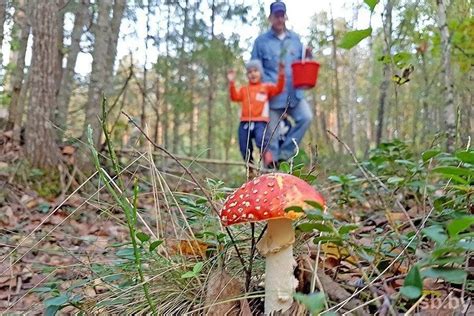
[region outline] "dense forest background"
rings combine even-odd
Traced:
[[[1,101],[3,129],[15,131],[13,137],[18,141],[21,128],[26,128],[24,137],[32,163],[44,167],[57,159],[53,144],[83,140],[87,123],[92,125],[96,146],[105,140],[99,136],[102,95],[107,97],[108,124],[113,132],[113,140],[124,146],[135,145],[133,131],[120,111],[128,112],[141,127],[146,126],[152,139],[174,153],[226,160],[239,158],[236,143],[236,133],[238,106],[230,103],[227,93],[225,74],[229,67],[241,67],[245,48],[249,51],[252,38],[232,28],[233,33],[224,35],[222,30],[240,23],[260,26],[261,31],[268,27],[263,3],[254,2],[184,1],[59,1],[39,6],[30,1],[5,1],[1,3],[2,47],[9,46],[9,60],[3,60]],[[376,12],[382,12],[382,27],[374,28],[368,38],[351,50],[340,48],[343,36],[362,22],[358,20],[359,12],[372,9],[365,3],[352,3],[353,19],[335,18],[331,12],[316,12],[309,27],[310,37],[302,39],[314,48],[315,58],[322,65],[318,87],[306,93],[316,115],[305,142],[308,147],[318,145],[319,152],[332,154],[342,149],[325,131],[333,131],[357,153],[363,154],[383,140],[400,139],[421,149],[433,143],[465,144],[473,132],[472,111],[472,9],[468,1],[452,1],[448,5],[434,1],[388,1],[374,5]],[[152,46],[156,46],[158,54],[153,59],[145,54],[145,60],[140,60],[131,53],[116,59],[118,39],[128,35],[120,32],[122,24],[146,24],[146,41],[140,44],[145,52]],[[90,73],[76,73],[78,52],[90,54],[92,62]],[[262,8],[256,16],[250,16],[251,6]],[[146,20],[137,21],[137,9]],[[290,20],[299,18],[288,13]],[[378,14],[370,19],[381,20]],[[362,21],[369,26],[372,21]]]
[[[238,302],[256,315],[262,314],[264,259],[255,251],[254,242],[265,229],[263,223],[224,230],[216,213],[226,197],[248,178],[237,146],[238,106],[229,101],[226,73],[229,68],[237,68],[239,82],[245,82],[244,64],[257,34],[268,29],[268,1],[252,0],[0,0],[0,312],[64,313],[157,314],[212,314],[225,314]],[[292,173],[313,184],[327,200],[327,209],[310,211],[308,218],[296,223],[299,289],[295,297],[308,312],[362,310],[383,315],[432,309],[437,300],[463,302],[472,294],[472,249],[474,155],[471,142],[474,135],[473,90],[474,19],[471,0],[359,0],[315,11],[302,41],[313,48],[314,59],[321,64],[317,86],[305,93],[315,115],[297,156],[279,171]],[[289,25],[299,17],[288,10]],[[224,292],[223,281],[233,285]],[[339,12],[351,12],[347,18]]]

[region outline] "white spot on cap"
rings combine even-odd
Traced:
[[[251,192],[255,194],[259,192],[257,191],[259,190],[255,189]]]
[[[246,201],[245,201],[241,204],[244,205],[246,207],[250,206],[250,202]]]
[[[267,185],[270,187],[273,187],[274,185],[274,183],[273,182],[269,182]]]
[[[259,201],[260,203],[260,198],[257,198],[255,201],[258,203]]]
[[[254,215],[252,214],[248,214],[248,218],[251,219],[255,218],[254,217]]]
[[[247,216],[245,213],[241,215],[242,218],[246,218]]]
[[[255,209],[256,210],[260,210],[261,207],[260,206],[256,206]]]
[[[253,184],[257,184],[261,181],[259,179],[255,179],[253,182]]]
[[[237,217],[234,213],[232,216],[233,219],[236,219]]]
[[[263,215],[266,216],[268,215],[268,212],[264,212]]]
[[[223,222],[227,221],[227,216],[222,216],[222,221],[225,221]]]
[[[238,212],[241,213],[243,212],[243,208],[238,208]]]
[[[241,199],[245,196],[242,194],[240,194],[239,197]]]
[[[268,194],[268,191],[264,191],[263,194],[266,195]]]

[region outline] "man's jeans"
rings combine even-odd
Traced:
[[[270,121],[268,126],[267,133],[272,136],[269,142],[269,149],[272,153],[273,157],[279,160],[287,160],[293,156],[296,152],[296,148],[294,141],[299,145],[307,129],[308,129],[313,118],[313,115],[309,105],[303,98],[296,106],[287,108],[287,113],[294,121],[294,125],[286,136],[285,140],[280,146],[279,141],[280,130],[278,131],[280,118],[286,109],[270,109]]]

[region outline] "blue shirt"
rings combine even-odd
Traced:
[[[256,38],[251,55],[251,59],[257,59],[262,62],[263,70],[263,81],[277,83],[279,62],[282,61],[285,66],[285,80],[286,84],[282,93],[274,97],[270,101],[270,108],[275,109],[285,109],[289,96],[290,107],[295,106],[304,96],[303,90],[293,88],[293,82],[291,66],[293,62],[302,58],[302,44],[299,37],[295,32],[287,30],[284,39],[279,39],[277,34],[271,29]]]

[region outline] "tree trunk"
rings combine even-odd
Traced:
[[[438,24],[441,36],[441,57],[442,63],[441,72],[443,88],[444,106],[444,124],[447,135],[446,148],[448,152],[454,152],[456,141],[456,110],[454,102],[454,96],[453,77],[451,69],[451,62],[450,58],[451,50],[450,36],[447,24],[446,9],[446,0],[437,0],[438,18]]]
[[[170,117],[169,112],[169,106],[167,98],[170,90],[170,65],[169,67],[170,59],[170,52],[171,30],[171,13],[170,4],[167,7],[167,29],[166,33],[165,46],[166,55],[164,68],[164,96],[162,104],[162,110],[161,114],[163,134],[163,144],[165,148],[169,148],[169,125],[170,127],[169,120]]]
[[[148,1],[147,8],[146,27],[145,50],[145,58],[143,66],[143,88],[141,92],[141,113],[140,118],[141,128],[145,131],[146,123],[146,107],[147,99],[148,83],[147,79],[148,75],[147,62],[148,64],[148,42],[150,35],[150,19],[151,3],[152,2]]]
[[[57,33],[57,27],[58,9],[56,0],[44,0],[41,5],[35,5],[32,9],[32,29],[34,37],[30,83],[31,83],[30,102],[28,113],[25,135],[25,152],[27,158],[33,166],[45,169],[50,169],[56,166],[59,159],[54,138],[55,134],[51,122],[51,116],[52,112],[56,107],[56,98],[55,91],[56,87],[55,72],[58,66]]]
[[[333,89],[333,106],[336,111],[337,129],[337,133],[339,137],[343,138],[343,128],[341,103],[338,73],[337,47],[336,44],[336,37],[334,25],[334,20],[332,14],[332,9],[331,12],[331,34],[333,39],[332,42],[332,61],[334,74]],[[338,141],[338,151],[342,152],[343,148],[342,144]]]
[[[11,86],[11,95],[8,120],[6,128],[9,129],[13,129],[14,133],[14,139],[20,140],[20,133],[24,111],[24,103],[20,102],[20,96],[25,75],[24,68],[25,70],[25,59],[29,34],[30,34],[30,25],[28,19],[29,14],[26,0],[19,0],[15,11],[14,20],[14,29],[18,30],[13,40],[18,40],[18,47],[15,54],[11,53],[11,63],[16,64],[12,75]]]
[[[216,90],[215,83],[214,67],[212,61],[208,60],[209,64],[208,77],[209,81],[207,103],[207,118],[208,124],[207,139],[207,146],[206,157],[211,159],[211,153],[213,149],[213,118],[214,96],[214,91]],[[215,38],[214,30],[215,26],[216,7],[215,0],[213,0],[211,7],[211,46]]]
[[[383,135],[384,126],[385,110],[387,101],[388,89],[389,87],[391,74],[390,73],[390,63],[386,62],[383,67],[383,78],[380,87],[379,105],[377,122],[376,141],[377,146],[380,145]],[[384,55],[391,59],[391,45],[392,23],[392,11],[393,7],[392,0],[388,0],[385,7],[385,20],[383,26],[385,41]]]
[[[113,78],[115,59],[116,61],[117,45],[120,31],[120,27],[126,6],[126,0],[115,0],[113,7],[113,15],[110,24],[109,34],[108,34],[106,62],[106,84],[105,86],[107,90],[106,96],[111,95],[113,88]]]
[[[101,111],[102,97],[104,93],[106,78],[108,73],[107,68],[107,61],[110,60],[110,56],[107,56],[108,52],[108,46],[110,35],[110,22],[109,15],[112,4],[112,0],[101,0],[99,4],[97,25],[95,25],[94,36],[95,37],[94,44],[93,58],[91,75],[90,76],[90,82],[86,107],[86,114],[84,123],[82,140],[87,141],[87,126],[90,125],[93,131],[92,136],[93,144],[96,148],[100,148],[101,128],[99,118]]]
[[[71,96],[77,58],[80,51],[80,43],[85,21],[88,15],[89,5],[89,0],[81,0],[79,5],[75,14],[74,24],[71,36],[71,44],[67,53],[67,62],[66,67],[63,71],[61,80],[60,89],[58,95],[58,110],[55,121],[58,128],[58,139],[61,140],[66,130],[69,104]]]
[[[4,26],[6,19],[6,14],[8,6],[8,1],[6,0],[0,0],[0,68],[3,68],[3,56],[2,52],[3,44],[2,46],[4,35]]]

